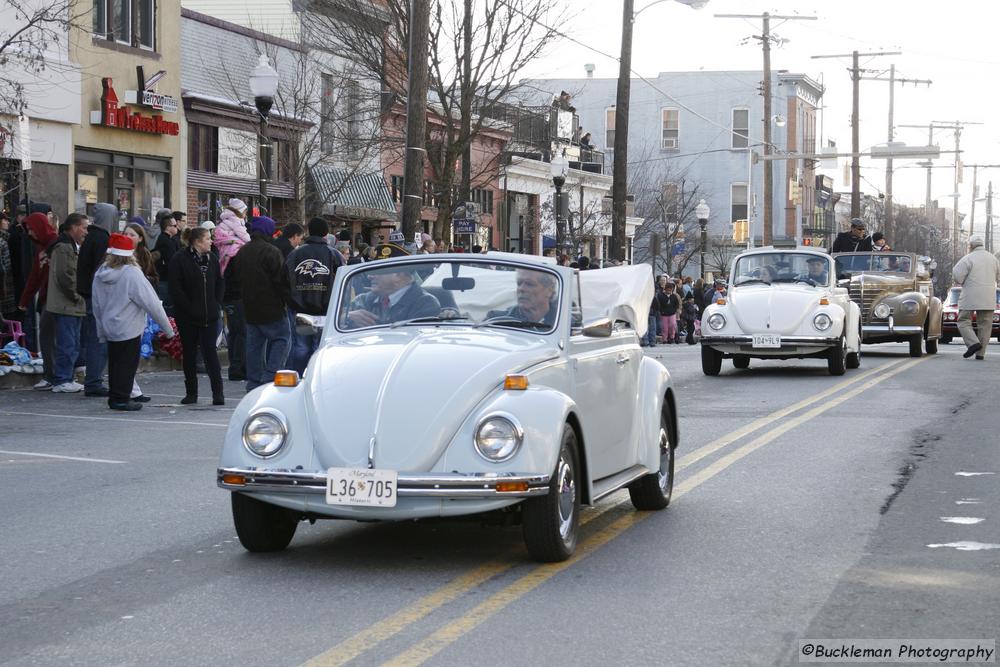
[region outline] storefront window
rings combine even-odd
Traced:
[[[82,203],[83,207],[87,214],[92,216],[94,212],[94,205],[102,201],[108,201],[110,196],[110,167],[93,165],[78,165],[76,172],[76,187],[78,199],[78,204]]]
[[[163,173],[138,171],[135,186],[135,197],[136,213],[151,223],[157,211],[165,206],[168,175]]]
[[[127,216],[140,215],[150,224],[157,210],[170,206],[169,196],[170,182],[170,161],[165,159],[106,153],[84,149],[77,149],[75,165],[77,200],[85,203],[88,214],[92,214],[94,204],[101,202],[112,203]]]

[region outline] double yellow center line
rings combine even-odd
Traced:
[[[746,456],[791,430],[923,361],[926,358],[895,361],[859,374],[809,398],[760,418],[705,445],[677,461],[676,470],[684,469],[740,439],[766,427],[771,427],[766,433],[738,448],[675,485],[673,500],[678,499]],[[426,638],[386,663],[396,666],[421,664],[547,580],[578,562],[653,513],[629,511],[581,541],[573,557],[561,563],[534,566],[526,573],[484,600],[460,618],[445,625]],[[521,564],[512,557],[488,562],[456,578],[397,612],[347,639],[307,662],[310,667],[343,665],[473,589]],[[581,524],[585,524],[612,510],[620,511],[627,500],[602,504],[581,513]],[[789,420],[784,418],[817,403],[821,404]]]

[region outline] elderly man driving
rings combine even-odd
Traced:
[[[558,293],[556,276],[546,272],[527,269],[517,269],[516,274],[516,291],[517,305],[504,311],[492,311],[487,314],[487,318],[504,316],[527,322],[540,322],[550,325],[554,325],[558,315]]]
[[[422,317],[431,317],[439,315],[441,309],[437,298],[423,290],[415,281],[413,271],[401,267],[399,270],[385,269],[375,270],[367,274],[371,285],[370,291],[360,295],[353,300],[346,317],[349,328],[357,328],[389,323]]]

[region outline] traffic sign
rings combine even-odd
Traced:
[[[474,234],[476,231],[476,221],[473,219],[466,219],[456,218],[452,220],[454,232],[456,234]]]

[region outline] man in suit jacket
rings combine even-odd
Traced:
[[[440,314],[441,308],[437,298],[427,292],[415,282],[412,270],[401,267],[395,270],[391,268],[375,270],[367,274],[371,284],[371,290],[354,298],[346,317],[349,328],[358,328],[391,323],[415,318],[436,316]]]

